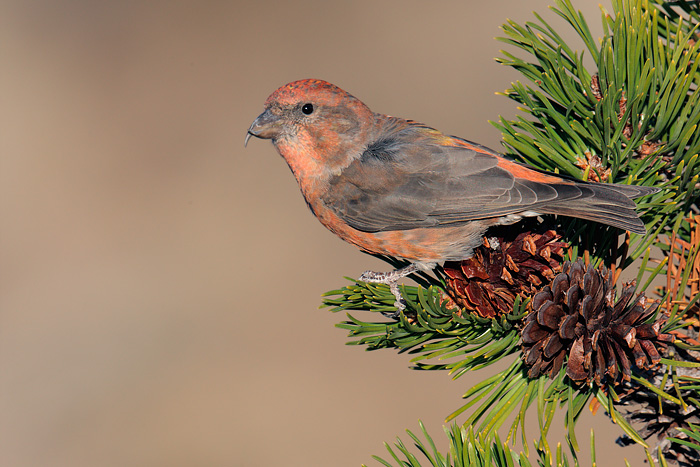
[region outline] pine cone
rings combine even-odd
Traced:
[[[524,362],[530,367],[529,374],[531,379],[547,372],[553,379],[558,373],[568,354],[566,376],[575,381],[594,381],[599,385],[608,377],[615,384],[621,372],[623,380],[630,381],[632,364],[641,369],[651,368],[659,362],[661,353],[673,339],[672,334],[659,334],[660,329],[667,319],[661,315],[653,323],[644,323],[658,308],[659,302],[647,299],[642,292],[637,296],[632,306],[628,307],[635,290],[635,281],[624,283],[619,300],[614,300],[616,295],[611,272],[604,267],[597,269],[589,265],[587,269],[581,259],[574,263],[565,262],[562,271],[553,281],[534,296],[531,303],[532,311],[526,319],[522,335]]]
[[[515,298],[518,294],[528,297],[533,295],[541,284],[548,282],[561,270],[561,261],[566,243],[557,241],[562,237],[554,231],[537,226],[535,231],[525,231],[516,235],[513,229],[502,230],[503,235],[484,239],[484,245],[475,249],[472,258],[458,262],[446,262],[443,267],[447,277],[446,291],[457,305],[483,317],[496,317],[510,312]]]
[[[700,425],[700,408],[691,403],[684,406],[665,400],[649,389],[641,385],[635,384],[619,392],[620,400],[617,405],[621,410],[625,418],[645,440],[651,441],[652,448],[650,452],[655,461],[658,448],[660,448],[667,462],[684,467],[700,465],[700,451],[688,446],[673,442],[667,438],[672,437],[694,442],[678,429],[691,429],[693,425]],[[689,383],[680,384],[678,394],[673,387],[673,382],[669,379],[663,389],[667,392],[679,396],[685,401],[692,401],[697,394],[696,389],[684,387]],[[656,387],[661,387],[664,379],[664,374],[660,372],[643,374],[643,377]],[[693,378],[698,378],[698,370],[694,368],[686,368],[680,367],[676,369]],[[624,435],[616,441],[621,445],[637,444],[632,439]],[[697,354],[694,358],[689,356],[682,360],[697,361]],[[694,386],[691,380],[690,386]]]

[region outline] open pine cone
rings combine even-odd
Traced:
[[[532,296],[542,284],[551,280],[561,269],[561,261],[566,243],[557,241],[562,237],[554,231],[536,227],[536,230],[523,232],[516,235],[513,229],[505,229],[498,232],[504,234],[484,239],[484,245],[475,249],[472,258],[458,262],[446,262],[443,267],[447,277],[446,292],[457,305],[483,317],[494,317],[511,312],[515,297],[519,294],[525,297]]]
[[[700,450],[670,440],[671,437],[694,443],[694,440],[680,430],[687,429],[693,431],[692,426],[700,426],[700,407],[693,402],[698,395],[694,381],[700,378],[700,369],[692,367],[677,367],[674,371],[678,376],[691,378],[674,382],[666,377],[667,373],[662,366],[654,371],[643,372],[640,376],[656,387],[661,388],[668,393],[676,395],[687,404],[678,404],[667,400],[643,385],[632,383],[617,391],[620,399],[616,406],[640,436],[651,445],[650,453],[654,459],[658,461],[657,454],[659,447],[668,464],[684,467],[692,467],[700,465]],[[683,361],[696,362],[700,360],[700,351],[677,349],[675,358]],[[617,444],[625,446],[637,443],[624,434],[617,440]],[[694,338],[698,337],[694,330],[690,330]]]
[[[636,287],[635,281],[625,283],[617,301],[611,272],[603,266],[598,269],[585,265],[580,259],[573,263],[564,263],[562,272],[555,277],[553,281],[534,296],[531,303],[532,311],[526,319],[522,335],[524,362],[530,367],[528,375],[533,378],[546,373],[552,378],[558,374],[567,356],[567,376],[574,381],[587,382],[595,381],[599,385],[608,377],[614,384],[621,373],[623,380],[630,381],[632,363],[641,369],[651,368],[659,362],[661,353],[673,339],[672,335],[659,332],[666,319],[662,314],[653,323],[644,322],[655,313],[659,302],[647,299],[642,292],[628,308]]]

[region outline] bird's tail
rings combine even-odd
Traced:
[[[536,210],[544,214],[553,214],[579,218],[593,221],[627,230],[640,234],[646,234],[647,230],[644,224],[636,213],[636,206],[632,199],[658,192],[659,189],[652,187],[615,184],[591,183],[577,183],[576,187],[582,191],[582,196],[575,199],[568,199],[559,204],[555,202],[547,204]]]

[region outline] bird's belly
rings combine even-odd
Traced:
[[[351,227],[333,215],[328,218],[318,218],[326,227],[342,239],[369,253],[381,254],[420,263],[441,263],[445,261],[456,261],[470,257],[474,248],[481,244],[483,235],[488,226],[484,223],[478,221],[456,226],[439,226],[401,230],[373,232],[363,232]]]

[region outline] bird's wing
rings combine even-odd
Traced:
[[[655,188],[580,182],[533,169],[509,160],[489,149],[462,139],[445,135],[431,128],[412,122],[403,121],[404,125],[387,132],[368,145],[362,154],[341,172],[330,179],[328,190],[322,201],[353,228],[367,232],[409,229],[442,225],[453,225],[471,221],[523,213],[558,214],[590,220],[645,234],[645,227],[635,212],[635,203],[629,199],[655,192]]]
[[[498,156],[495,152],[461,139],[444,135],[430,128],[412,123],[380,137],[366,148],[362,154],[340,173],[330,179],[329,190],[323,198],[324,203],[352,227],[367,232],[398,230],[457,223],[518,213],[529,210],[544,203],[581,196],[581,190],[574,184],[557,177],[540,173]]]

